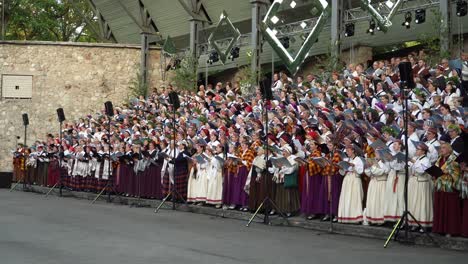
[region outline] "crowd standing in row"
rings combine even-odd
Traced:
[[[446,59],[433,69],[413,56],[375,62],[367,70],[362,64],[350,65],[342,72],[333,72],[330,78],[320,80],[312,74],[292,80],[284,71],[273,75],[273,100],[263,100],[264,91],[258,90],[251,96],[242,95],[239,83],[217,83],[214,87],[201,85],[197,92],[179,91],[170,85],[154,92],[147,98],[140,98],[124,106],[115,108],[113,116],[107,116],[104,111],[84,117],[75,123],[66,122],[63,141],[51,134],[43,141],[37,141],[32,147],[20,146],[15,153],[15,177],[34,184],[51,186],[56,183],[61,172],[64,186],[72,190],[98,192],[111,181],[121,195],[161,199],[168,193],[172,185],[189,203],[244,211],[255,210],[266,196],[272,198],[280,211],[288,216],[299,214],[311,219],[331,220],[343,223],[382,225],[395,222],[401,217],[404,207],[405,160],[404,115],[408,113],[410,121],[407,132],[409,161],[408,209],[424,227],[441,234],[468,236],[468,177],[466,163],[466,113],[464,106],[468,84],[468,54],[464,54],[462,69],[451,69]],[[397,65],[402,61],[411,61],[416,88],[408,91],[409,109],[405,114]],[[174,90],[179,92],[180,105],[173,120],[169,94]],[[410,221],[411,226],[416,227],[416,222]]]

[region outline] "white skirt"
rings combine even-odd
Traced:
[[[369,223],[380,224],[384,223],[384,219],[385,193],[386,185],[387,181],[382,179],[378,180],[377,178],[373,177],[370,181],[368,188],[366,207],[366,218]]]
[[[432,183],[427,175],[426,180],[419,179],[415,176],[411,176],[408,182],[408,209],[409,211],[423,227],[428,227],[432,226],[433,218],[433,194],[432,190],[433,188]],[[409,223],[413,226],[417,226],[416,222],[409,216]]]
[[[342,223],[357,223],[362,222],[363,218],[362,209],[363,194],[362,182],[360,176],[353,172],[351,173],[347,173],[343,181],[340,197],[339,203],[338,214],[338,221]]]
[[[394,222],[398,221],[401,217],[403,213],[404,209],[404,194],[405,174],[404,172],[400,172],[397,174],[395,170],[391,170],[388,177],[386,187],[385,196],[384,201],[385,199],[384,212],[384,220],[390,222]]]
[[[214,169],[209,171],[208,183],[206,199],[206,203],[215,205],[222,204],[223,183],[222,170],[220,172]]]
[[[196,173],[196,177],[193,177],[192,172],[189,177],[188,184],[187,201],[190,202],[205,202],[206,200],[208,182],[207,181],[207,170],[205,169],[199,169]]]

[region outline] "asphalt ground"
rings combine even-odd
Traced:
[[[89,201],[51,196],[47,198],[38,194],[0,190],[0,264],[46,264],[65,263],[69,264],[162,263],[201,263],[205,264],[218,263],[322,263],[410,263],[414,264],[423,263],[468,263],[468,253],[434,248],[402,245],[398,243],[391,243],[387,249],[383,249],[383,241],[356,237],[330,234],[290,227],[252,224],[248,229],[243,221],[169,210],[162,210],[156,215],[151,208],[133,208],[99,201],[91,206]]]

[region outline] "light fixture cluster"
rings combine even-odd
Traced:
[[[466,0],[458,0],[456,3],[456,15],[460,17],[463,17],[467,15],[467,10],[468,5]]]

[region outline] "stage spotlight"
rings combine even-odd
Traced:
[[[209,60],[208,58],[207,63],[211,64],[210,65],[214,63],[219,61],[219,55],[216,51],[212,51],[209,56]]]
[[[421,24],[425,22],[426,12],[426,10],[424,9],[417,9],[415,12],[415,23],[417,24]]]
[[[372,35],[374,35],[376,27],[376,23],[375,22],[372,18],[369,22],[369,29],[365,32]]]
[[[354,23],[349,23],[345,25],[345,31],[344,36],[346,37],[350,37],[354,35],[355,31],[355,27]]]
[[[466,0],[458,0],[456,4],[456,15],[460,17],[466,16],[467,14],[467,9],[468,5]]]
[[[412,19],[412,13],[410,12],[406,12],[405,16],[405,20],[402,24],[402,26],[405,26],[408,30],[410,27],[410,26]]]
[[[233,61],[237,58],[239,58],[240,50],[240,48],[238,47],[234,47],[233,49],[232,47],[229,58],[230,59]]]
[[[290,45],[290,41],[289,37],[285,36],[287,37],[283,37],[279,39],[281,43],[285,49],[288,49]]]

